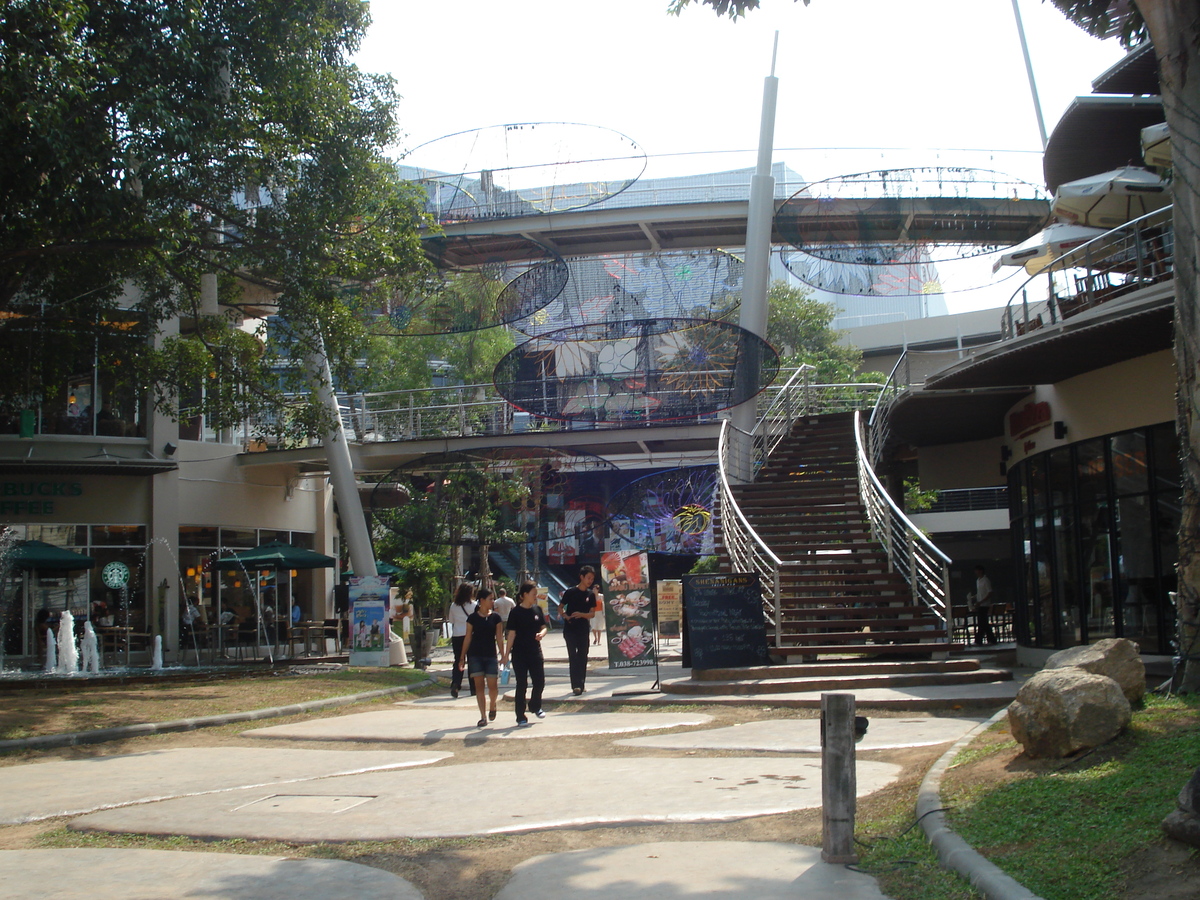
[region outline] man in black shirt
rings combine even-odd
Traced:
[[[584,692],[590,639],[590,621],[595,614],[596,598],[592,588],[596,577],[594,567],[586,565],[580,568],[578,586],[565,591],[562,595],[561,602],[563,622],[563,637],[567,648],[572,691],[577,696]]]

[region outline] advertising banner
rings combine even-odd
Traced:
[[[356,576],[349,579],[350,619],[350,664],[361,666],[387,666],[389,662],[389,649],[388,604],[389,590],[386,576]]]
[[[636,551],[607,551],[601,554],[601,578],[604,597],[606,632],[610,667],[615,669],[656,665],[652,608],[647,553]]]
[[[657,612],[658,634],[660,638],[671,637],[679,637],[681,632],[680,624],[682,619],[682,600],[683,596],[682,581],[677,579],[659,580],[657,591]]]

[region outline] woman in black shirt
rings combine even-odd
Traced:
[[[496,716],[498,667],[497,658],[498,645],[503,639],[503,626],[500,616],[493,611],[494,597],[488,588],[479,588],[476,593],[476,608],[467,616],[465,633],[458,665],[460,671],[465,670],[475,685],[475,693],[480,713],[478,727],[483,727]],[[485,682],[490,703],[485,715]]]
[[[529,724],[526,714],[526,692],[528,683],[532,681],[532,691],[527,707],[539,718],[544,718],[545,714],[542,708],[542,697],[545,681],[541,642],[548,629],[546,617],[540,607],[536,605],[537,589],[533,583],[526,581],[521,584],[517,595],[518,604],[509,614],[506,633],[506,644],[502,659],[503,665],[511,661],[516,681],[515,692],[516,725],[523,727]]]

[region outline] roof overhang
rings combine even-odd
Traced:
[[[1124,57],[1092,81],[1092,88],[1095,93],[1108,94],[1151,95],[1160,93],[1160,83],[1157,59],[1151,42],[1147,41],[1127,52]]]
[[[1130,165],[1142,165],[1141,129],[1165,121],[1161,98],[1157,96],[1134,97],[1128,96],[1088,95],[1075,98],[1050,135],[1043,159],[1043,172],[1048,190],[1054,191],[1064,183]]]
[[[907,444],[925,446],[976,441],[1003,436],[1006,412],[1033,389],[1030,385],[973,390],[943,391],[916,389],[901,393],[888,413],[889,444]]]
[[[146,477],[160,474],[178,469],[178,465],[172,461],[152,459],[123,459],[119,458],[83,460],[13,459],[0,459],[0,475],[38,476],[55,475],[86,476],[90,475]]]

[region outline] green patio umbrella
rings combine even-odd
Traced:
[[[272,568],[281,569],[309,569],[333,567],[337,561],[332,557],[291,545],[280,541],[272,541],[232,555],[220,558],[217,563],[221,565],[233,562],[240,563],[248,569]]]
[[[26,540],[16,544],[9,555],[9,561],[13,567],[45,571],[53,570],[64,571],[90,569],[96,567],[96,561],[92,558],[37,540]]]
[[[392,576],[404,574],[405,570],[387,562],[379,560],[376,560],[377,575],[382,576]],[[343,573],[348,576],[353,576],[354,572],[350,569]]]

